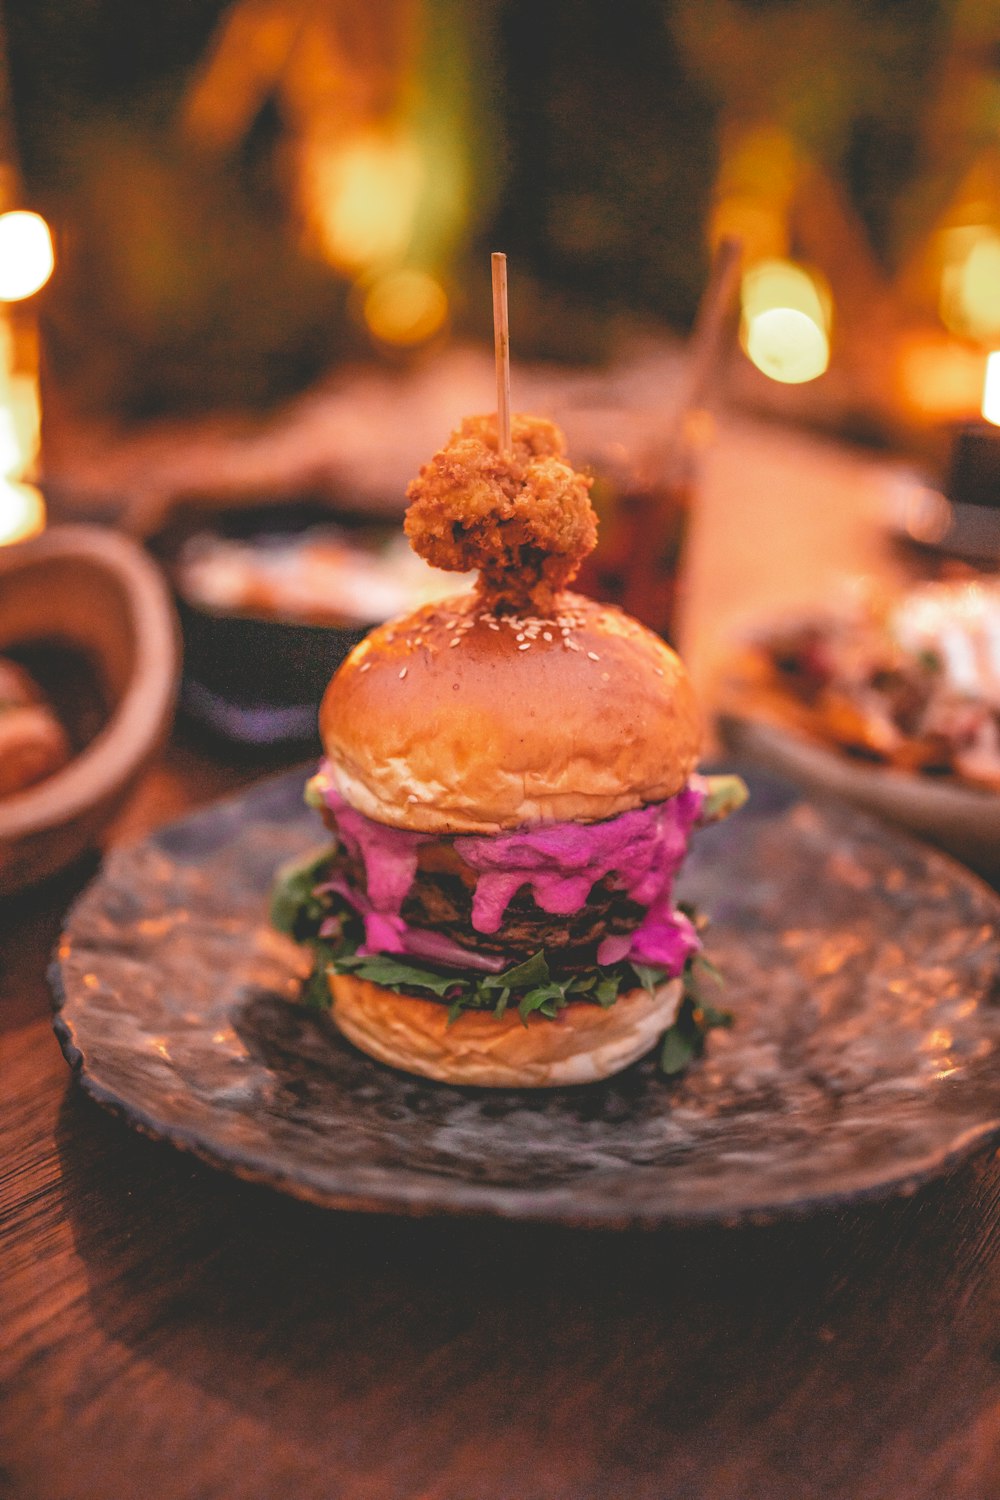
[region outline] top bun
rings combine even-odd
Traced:
[[[677,794],[689,779],[700,751],[701,725],[693,690],[680,659],[660,638],[620,611],[565,592],[550,617],[495,614],[474,594],[455,596],[374,630],[345,660],[327,689],[320,711],[320,729],[334,785],[348,803],[371,819],[391,826],[436,834],[487,833],[548,821],[597,821]]]

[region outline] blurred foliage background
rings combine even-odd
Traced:
[[[3,0],[16,147],[24,198],[46,216],[56,232],[60,271],[39,300],[50,373],[76,407],[135,419],[166,412],[267,404],[306,386],[330,365],[361,358],[416,361],[447,336],[485,336],[489,324],[488,249],[506,248],[512,264],[514,342],[521,356],[599,361],[629,327],[683,331],[690,325],[714,240],[727,231],[742,236],[750,259],[789,256],[813,265],[829,290],[845,346],[890,381],[885,350],[944,336],[938,292],[953,235],[974,228],[1000,237],[1000,11],[994,0],[599,0],[171,0]],[[956,329],[964,340],[1000,339],[1000,310],[986,296],[987,323]]]

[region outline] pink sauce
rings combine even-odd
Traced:
[[[552,914],[570,916],[582,909],[594,884],[608,876],[647,913],[633,933],[605,938],[597,950],[598,963],[609,964],[628,958],[679,973],[699,942],[690,921],[672,907],[672,886],[703,804],[705,792],[696,778],[675,797],[595,824],[556,823],[484,836],[455,836],[455,851],[477,874],[472,910],[472,928],[487,935],[499,932],[508,904],[519,889],[528,886],[538,907]],[[416,874],[418,849],[436,836],[381,826],[349,806],[320,769],[317,780],[340,837],[352,856],[364,862],[367,895],[336,881],[334,887],[350,901],[365,922],[366,942],[362,952],[400,952],[458,967],[479,967],[499,972],[507,962],[469,953],[441,935],[410,927],[401,916],[401,906]]]

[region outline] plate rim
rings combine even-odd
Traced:
[[[571,1205],[572,1188],[527,1189],[447,1179],[446,1188],[432,1186],[437,1180],[428,1173],[429,1192],[409,1195],[404,1184],[372,1192],[346,1182],[332,1187],[282,1171],[262,1154],[239,1149],[214,1150],[198,1132],[168,1121],[128,1099],[94,1075],[67,1011],[74,1000],[67,992],[61,954],[62,941],[76,911],[103,876],[103,866],[69,907],[47,974],[53,1001],[53,1030],[76,1083],[91,1101],[148,1139],[162,1142],[233,1178],[258,1185],[325,1210],[417,1217],[485,1218],[592,1230],[663,1229],[716,1225],[726,1227],[799,1219],[864,1203],[907,1197],[1000,1140],[1000,1089],[994,1117],[969,1126],[943,1148],[918,1157],[899,1177],[886,1177],[858,1186],[780,1195],[720,1211],[719,1206],[674,1208],[667,1204],[641,1204],[621,1213],[610,1203]],[[262,789],[301,776],[301,767],[267,776],[242,789],[194,809],[111,852],[111,859],[150,844],[164,833],[200,819],[205,813],[236,806]],[[1000,920],[1000,895],[982,878],[953,857],[894,827],[892,837],[917,848],[924,859],[944,867],[950,880],[966,884],[993,904]],[[810,792],[792,781],[786,768],[761,766],[766,774],[792,785],[798,800],[809,802]],[[415,1080],[434,1088],[432,1080]]]

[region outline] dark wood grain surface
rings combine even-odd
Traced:
[[[0,940],[0,1494],[7,1500],[509,1500],[896,1500],[992,1500],[1000,1494],[1000,1167],[982,1157],[910,1199],[770,1227],[625,1234],[461,1221],[411,1220],[329,1214],[232,1180],[131,1132],[77,1092],[51,1032],[44,970],[65,904],[89,872],[80,870],[4,910]],[[117,834],[128,837],[251,776],[175,746],[147,778]]]
[[[0,1500],[896,1500],[1000,1500],[1000,1165],[984,1156],[911,1198],[778,1226],[624,1234],[457,1220],[402,1220],[328,1213],[233,1180],[136,1134],[86,1100],[73,1084],[52,1032],[45,969],[65,909],[94,866],[0,909]],[[711,453],[689,552],[686,653],[706,697],[732,625],[742,615],[820,595],[847,569],[890,567],[872,521],[882,470],[841,448],[737,427]],[[254,778],[256,767],[237,768],[174,743],[138,788],[113,834],[124,840]]]

